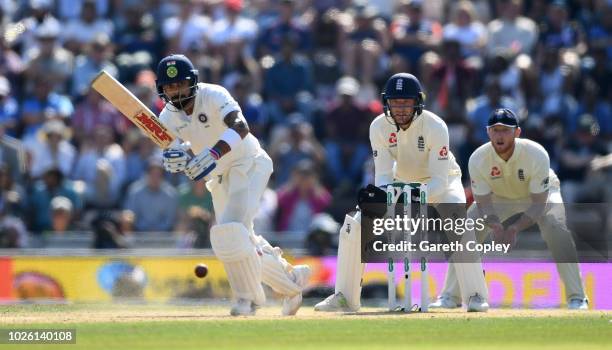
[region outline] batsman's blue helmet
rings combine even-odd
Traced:
[[[157,74],[156,85],[158,94],[163,95],[163,85],[164,85],[185,80],[190,80],[190,86],[195,86],[198,82],[198,70],[194,68],[194,66],[190,60],[185,56],[180,54],[174,54],[164,57],[159,63],[157,69]]]

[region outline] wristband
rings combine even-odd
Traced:
[[[221,158],[221,154],[220,152],[217,148],[213,147],[214,148],[210,149],[210,153],[215,160],[219,160],[220,156]]]
[[[240,135],[234,130],[230,128],[227,128],[223,133],[219,139],[227,143],[230,147],[230,149],[234,149],[234,148],[242,139]]]

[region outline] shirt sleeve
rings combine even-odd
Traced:
[[[543,148],[539,150],[538,155],[535,160],[534,168],[529,183],[529,189],[530,193],[537,194],[545,192],[549,189],[550,181],[549,177],[550,165],[550,159],[548,154]]]
[[[440,196],[447,190],[450,165],[449,136],[448,130],[445,124],[441,123],[434,123],[428,130],[429,150],[428,167],[430,178],[428,185],[429,197],[432,198]]]
[[[216,86],[212,91],[211,89],[210,107],[217,111],[223,120],[230,112],[237,111],[241,111],[240,107],[238,103],[223,86]]]
[[[380,186],[392,183],[393,179],[393,172],[394,160],[390,152],[386,146],[377,127],[376,127],[374,123],[370,125],[370,141],[373,152],[373,156],[375,168],[375,185]]]
[[[491,189],[484,176],[483,176],[477,160],[474,153],[469,159],[468,168],[470,178],[471,182],[472,193],[475,195],[482,196],[487,195],[491,193]]]

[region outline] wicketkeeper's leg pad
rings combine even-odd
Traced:
[[[361,263],[361,225],[360,220],[362,214],[358,212],[354,217],[347,215],[340,231],[337,264],[337,271],[335,293],[341,292],[345,297],[350,308],[356,310],[360,308],[361,282],[365,264]]]
[[[223,263],[231,287],[235,298],[241,298],[250,300],[259,305],[265,304],[265,296],[263,288],[261,284],[262,280],[262,260],[249,236],[249,232],[243,224],[239,223],[228,223],[215,226],[211,228],[210,237],[212,247],[217,257]]]

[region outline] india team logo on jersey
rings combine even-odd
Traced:
[[[395,132],[391,132],[393,133],[390,133],[388,141],[389,141],[390,145],[390,147],[392,147],[396,146],[397,142],[397,134]]]
[[[447,146],[442,146],[442,147],[439,152],[439,158],[437,159],[441,160],[448,159],[448,150]]]
[[[493,166],[490,174],[493,179],[501,177],[502,173],[500,169],[497,166]]]

